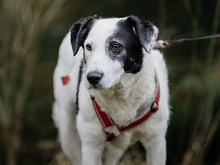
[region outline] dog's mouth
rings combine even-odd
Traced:
[[[88,89],[89,89],[97,91],[110,89],[115,87],[116,86],[118,81],[116,79],[115,82],[109,84],[105,84],[104,82],[104,84],[101,82],[100,82],[97,84],[90,84],[88,81],[87,84]]]
[[[104,88],[103,87],[103,86],[99,84],[93,85],[94,84],[89,84],[89,85],[88,89],[99,90],[106,89]]]

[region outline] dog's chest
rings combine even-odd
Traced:
[[[97,101],[102,111],[103,111],[108,114],[113,121],[113,122],[119,126],[125,126],[134,121],[138,113],[146,109],[146,108],[150,102],[144,101],[144,98],[132,98],[124,99],[116,97],[115,97],[111,99],[103,99],[105,98],[99,99],[97,97]]]

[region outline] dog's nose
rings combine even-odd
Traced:
[[[92,71],[87,74],[87,78],[90,84],[94,85],[98,84],[103,76],[103,73],[99,71]]]

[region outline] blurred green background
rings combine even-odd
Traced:
[[[152,21],[155,25],[159,27],[160,33],[158,38],[163,40],[196,37],[213,34],[220,33],[220,0],[113,0],[9,0],[0,0],[0,165],[57,165],[70,164],[62,152],[57,141],[57,130],[54,125],[51,116],[51,109],[53,101],[53,88],[52,79],[53,71],[56,65],[59,45],[72,24],[81,18],[96,14],[103,17],[118,17],[130,15],[135,15],[143,19]],[[220,38],[189,42],[162,50],[168,66],[172,113],[169,128],[167,134],[167,165],[220,165],[220,132],[219,128],[220,112]],[[120,165],[141,164],[145,161],[145,151],[139,143],[128,149],[121,161]]]

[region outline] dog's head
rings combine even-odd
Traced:
[[[71,42],[73,50],[74,55],[76,55],[81,45],[84,51],[84,61],[86,65],[86,69],[85,71],[87,79],[87,88],[93,88],[106,89],[113,86],[120,80],[121,76],[125,73],[129,73],[134,74],[140,71],[142,67],[143,59],[143,47],[146,52],[150,53],[152,46],[155,41],[157,36],[158,30],[151,22],[143,21],[138,18],[134,16],[131,16],[123,18],[115,18],[103,19],[99,17],[95,16],[94,17],[90,17],[81,22],[74,24],[71,29]]]

